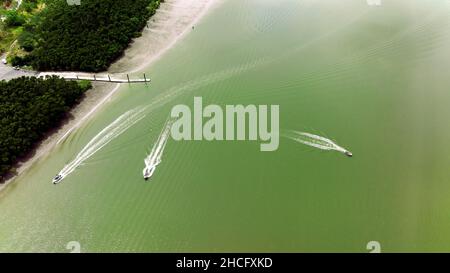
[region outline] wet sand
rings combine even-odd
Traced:
[[[192,31],[192,27],[196,25],[197,23],[209,9],[219,3],[215,0],[167,0],[161,4],[157,13],[149,20],[147,28],[145,27],[140,38],[136,39],[126,51],[124,56],[110,67],[109,72],[114,73],[133,73],[143,69],[159,58],[175,44],[179,40],[185,35]]]

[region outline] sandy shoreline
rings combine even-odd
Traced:
[[[143,29],[142,36],[132,42],[131,46],[125,51],[125,55],[111,66],[108,71],[112,73],[133,73],[139,71],[148,66],[162,56],[166,52],[175,45],[178,40],[179,40],[191,31],[193,26],[209,11],[211,7],[217,4],[218,0],[166,0],[160,7],[157,12],[148,22],[148,27]]]
[[[148,22],[148,26],[142,31],[142,36],[134,40],[128,49],[124,52],[124,56],[111,65],[107,72],[108,74],[129,73],[133,73],[145,68],[158,59],[171,48],[186,34],[192,30],[192,26],[196,24],[219,0],[166,0],[160,7],[156,13]],[[90,118],[109,101],[115,96],[113,96],[120,88],[120,84],[102,83],[93,83],[93,88],[88,91],[83,99],[70,113],[71,118],[53,133],[43,140],[35,151],[33,155],[16,165],[17,174],[0,185],[0,191],[22,174],[38,160],[49,153],[56,145]],[[61,75],[73,72],[60,72]]]

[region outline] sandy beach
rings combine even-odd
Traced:
[[[213,7],[217,5],[220,0],[166,0],[160,7],[155,15],[148,22],[148,26],[142,31],[142,36],[134,40],[121,58],[111,65],[106,73],[118,75],[128,73],[135,73],[149,66],[177,43],[181,39],[192,30],[192,27]],[[2,190],[18,176],[23,173],[38,160],[48,154],[52,149],[86,121],[94,116],[97,111],[114,98],[114,94],[120,89],[120,84],[103,83],[93,82],[93,88],[88,91],[83,99],[70,113],[70,118],[64,122],[62,126],[56,130],[40,143],[36,150],[23,162],[19,162],[16,166],[16,175],[11,178],[0,185],[0,191]],[[39,75],[50,74],[63,76],[74,72],[63,72],[51,73],[42,73]],[[9,70],[2,73],[10,75]]]

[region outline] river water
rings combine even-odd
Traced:
[[[366,246],[369,241],[379,241],[382,251],[449,251],[450,167],[450,106],[450,2],[442,0],[425,1],[413,0],[382,1],[381,6],[370,6],[363,0],[228,0],[205,16],[183,40],[144,72],[154,80],[150,85],[124,85],[111,102],[0,194],[0,251],[68,252],[66,246],[69,241],[79,241],[82,252],[113,251],[140,251],[161,252],[184,251],[256,251],[330,251],[368,252]],[[332,139],[353,153],[353,159],[337,152],[318,150],[281,137],[279,149],[273,152],[261,152],[256,141],[167,141],[162,159],[151,179],[145,182],[141,176],[145,158],[158,138],[172,106],[182,103],[192,106],[194,96],[202,96],[204,104],[280,105],[280,129],[307,132]],[[51,183],[53,176],[74,159],[92,138],[121,115],[137,107],[147,108],[145,116],[86,160],[56,186]]]

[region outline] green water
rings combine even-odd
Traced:
[[[303,1],[289,0],[228,0],[205,16],[195,29],[157,62],[144,71],[154,79],[151,85],[124,85],[111,102],[0,194],[0,251],[68,252],[65,245],[70,241],[79,241],[83,252],[114,251],[166,252],[181,251],[228,251],[276,252],[341,251],[366,252],[367,241],[380,241],[382,251],[450,251],[450,172],[450,127],[448,121],[450,114],[450,2],[443,0],[424,1],[412,0],[383,1],[380,7],[369,7],[364,0]],[[192,105],[194,96],[202,96],[204,104],[280,104],[280,129],[304,131],[329,137],[354,153],[353,159],[332,151],[322,151],[282,138],[277,152],[259,152],[259,142],[237,141],[209,142],[205,141],[179,142],[169,140],[161,163],[150,181],[144,182],[142,178],[143,160],[156,140],[173,105],[182,103]],[[56,187],[50,181],[96,134],[126,111],[156,101],[158,106],[152,108],[146,117],[95,154]]]

